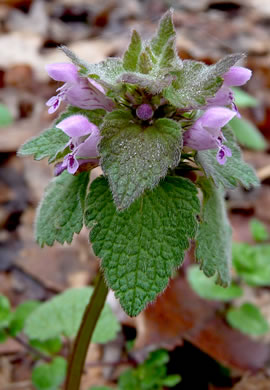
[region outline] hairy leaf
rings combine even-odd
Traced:
[[[52,246],[55,240],[63,244],[64,242],[71,243],[74,233],[78,233],[81,231],[83,224],[84,203],[89,179],[89,172],[84,172],[74,176],[65,171],[59,176],[53,179],[47,188],[43,199],[41,202],[37,211],[35,229],[35,236],[36,240],[40,246],[47,245]]]
[[[156,34],[152,39],[150,45],[154,55],[158,57],[162,55],[163,50],[167,43],[171,38],[175,38],[175,31],[172,19],[172,12],[173,11],[169,10],[163,16],[160,21],[157,33]]]
[[[158,119],[152,126],[142,127],[136,122],[131,113],[123,110],[117,110],[107,115],[103,125],[101,129],[102,139],[99,146],[100,150],[102,167],[105,174],[108,178],[115,202],[118,208],[122,209],[126,208],[147,189],[152,189],[157,185],[160,179],[166,175],[168,168],[172,168],[176,166],[180,159],[182,142],[180,125],[176,122],[167,118]]]
[[[201,219],[196,240],[196,250],[195,255],[200,264],[202,269],[206,276],[210,277],[217,273],[216,283],[220,284],[225,287],[229,284],[230,280],[231,256],[231,228],[227,216],[224,200],[224,191],[220,188],[216,188],[212,180],[202,179],[198,183],[202,190],[203,194],[203,203]]]
[[[77,288],[69,289],[48,301],[40,305],[27,319],[25,328],[25,332],[30,339],[36,339],[43,341],[64,335],[69,338],[74,338],[76,335],[80,325],[85,308],[86,307],[93,292],[93,287],[83,287],[81,288]],[[98,343],[105,343],[115,338],[117,333],[120,328],[119,324],[110,307],[106,304],[102,312],[93,335],[93,342]]]
[[[33,155],[35,160],[40,160],[47,157],[52,161],[56,155],[64,150],[70,138],[61,130],[57,128],[52,128],[44,131],[38,136],[31,139],[21,146],[18,152],[19,155],[24,156],[29,155]]]
[[[106,87],[114,87],[120,75],[125,72],[123,65],[122,59],[118,58],[108,58],[100,63],[94,64],[88,64],[86,71],[82,72],[88,77],[92,77],[97,80]]]
[[[240,54],[236,54],[234,55],[229,55],[215,64],[210,66],[198,61],[188,60],[183,61],[183,67],[177,75],[177,80],[172,83],[169,87],[164,90],[164,95],[173,106],[180,108],[185,107],[190,109],[197,108],[202,105],[205,105],[207,98],[214,96],[223,83],[222,75],[228,71],[228,69],[244,56]]]
[[[150,74],[151,75],[144,75],[140,73],[134,72],[131,72],[127,73],[123,73],[119,81],[131,84],[133,84],[137,85],[153,94],[158,94],[172,82],[173,78],[170,74],[160,77],[154,76]]]
[[[217,149],[202,151],[198,152],[195,158],[197,163],[202,166],[207,177],[212,177],[216,185],[222,184],[226,188],[233,188],[237,186],[239,182],[247,189],[259,185],[259,181],[252,167],[242,160],[240,149],[237,144],[230,128],[228,126],[223,129],[223,133],[227,141],[224,143],[232,150],[232,157],[229,157],[225,165],[221,165],[217,162],[216,157]]]
[[[136,30],[134,30],[132,34],[131,41],[127,51],[124,53],[123,62],[123,67],[128,71],[136,71],[139,57],[142,47],[141,37],[140,36]]]
[[[92,183],[88,197],[85,220],[88,227],[93,227],[90,237],[95,254],[101,258],[106,280],[115,293],[125,311],[130,315],[135,316],[150,302],[154,300],[158,294],[166,288],[173,269],[180,266],[183,262],[185,250],[189,248],[189,240],[194,237],[197,227],[197,221],[196,216],[199,212],[200,208],[195,185],[187,179],[172,177],[168,177],[164,180],[152,191],[147,191],[126,210],[119,213],[114,204],[107,180],[101,176]]]

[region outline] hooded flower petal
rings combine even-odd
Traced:
[[[252,74],[252,71],[246,68],[242,67],[231,67],[227,73],[223,74],[224,81],[221,87],[217,92],[215,96],[207,100],[207,107],[220,106],[230,106],[233,111],[235,111],[237,116],[240,117],[240,115],[234,101],[234,96],[233,92],[229,87],[236,86],[240,86],[246,83],[250,78]]]
[[[98,129],[93,123],[89,122],[89,121],[85,116],[81,115],[72,115],[58,123],[57,126],[59,128],[63,131],[69,136],[72,137],[79,137],[84,136],[89,134],[93,131],[97,131]]]
[[[207,107],[218,106],[228,106],[234,103],[234,96],[232,91],[230,88],[223,84],[216,94],[213,98],[210,98],[206,101],[208,102]]]
[[[226,125],[236,114],[236,113],[226,108],[222,107],[212,107],[205,111],[205,113],[196,121],[197,125],[199,125],[205,128],[213,135],[218,135],[220,129]]]
[[[65,99],[68,103],[74,106],[84,109],[104,109],[111,112],[114,107],[114,103],[111,99],[106,97],[104,93],[98,88],[96,88],[91,79],[91,82],[86,78],[80,78],[79,82],[68,89]],[[100,85],[99,87],[103,89]]]
[[[91,133],[87,139],[79,145],[75,154],[76,158],[88,158],[97,157],[98,153],[97,146],[99,142],[101,137],[100,136],[99,129],[96,127]]]
[[[88,81],[96,88],[101,92],[104,94],[105,94],[105,91],[103,87],[96,81],[94,79],[88,78]]]
[[[105,92],[102,86],[94,80],[92,79],[79,76],[76,66],[69,63],[54,63],[56,64],[47,65],[47,70],[50,76],[55,80],[64,82],[64,85],[57,89],[58,94],[47,101],[46,105],[50,107],[48,112],[52,113],[56,111],[60,105],[61,101],[65,101],[74,106],[84,109],[103,109],[108,111],[112,111],[115,105],[112,99],[106,97]]]
[[[195,150],[205,150],[215,148],[217,147],[216,137],[210,134],[204,127],[200,126],[198,126],[194,124],[191,128],[184,133],[184,145],[189,147]]]
[[[71,63],[53,63],[55,64],[46,65],[46,69],[50,77],[57,81],[66,82],[76,83],[77,82],[79,78],[77,69],[75,65]]]
[[[224,84],[229,87],[232,86],[239,86],[243,85],[251,78],[252,72],[250,69],[244,67],[240,67],[234,66],[236,67],[231,67],[228,72],[226,72],[223,76],[224,80]]]
[[[218,148],[217,160],[220,164],[224,164],[226,162],[226,158],[231,156],[231,152],[229,148],[222,144],[224,137],[222,133],[221,128],[229,122],[236,114],[236,113],[226,108],[220,107],[214,107],[208,109],[200,118],[196,120],[189,130],[184,133],[184,145],[190,147],[195,150],[203,150],[214,149]]]

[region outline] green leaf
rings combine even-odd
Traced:
[[[259,244],[255,246],[250,245],[245,243],[233,243],[233,265],[238,275],[248,284],[252,286],[270,286],[270,264],[269,260],[270,256],[270,245],[264,244]]]
[[[36,349],[40,351],[45,354],[49,355],[54,355],[60,352],[60,351],[62,347],[62,342],[60,337],[57,337],[43,341],[37,340],[38,339],[33,339],[29,340],[29,344]]]
[[[254,240],[259,242],[268,240],[269,238],[269,234],[266,225],[265,225],[260,221],[255,218],[252,218],[249,223],[250,230],[253,238]]]
[[[248,148],[256,150],[265,150],[267,147],[267,142],[262,134],[252,122],[248,120],[243,118],[239,118],[235,117],[230,121],[230,125],[232,129],[235,136],[240,144]]]
[[[67,368],[67,363],[65,359],[61,357],[55,357],[51,363],[43,363],[37,366],[33,369],[32,376],[32,382],[36,390],[58,390],[60,385],[64,382],[66,374]]]
[[[5,127],[13,123],[13,118],[9,110],[4,104],[0,104],[0,127]]]
[[[269,331],[269,324],[263,316],[259,308],[251,303],[244,303],[241,307],[237,308],[230,308],[227,313],[226,318],[228,322],[232,327],[237,329],[246,334],[254,336],[259,336],[263,335]]]
[[[183,68],[177,74],[177,80],[172,83],[173,84],[164,90],[164,97],[174,106],[180,108],[186,107],[190,108],[197,108],[202,105],[205,105],[207,98],[213,97],[223,83],[222,75],[228,71],[228,69],[244,56],[240,54],[236,54],[227,56],[215,64],[210,66],[198,61],[188,60],[183,61]]]
[[[12,316],[12,319],[9,325],[9,334],[14,337],[20,332],[24,329],[24,324],[27,318],[40,304],[40,302],[32,300],[29,300],[17,306],[16,310],[15,311]]]
[[[110,387],[106,386],[95,386],[88,389],[89,390],[114,390]]]
[[[141,73],[145,74],[149,74],[153,68],[153,56],[151,52],[149,52],[150,48],[148,47],[146,47],[139,57],[138,64],[138,71]]]
[[[255,98],[243,90],[239,88],[234,87],[232,89],[234,93],[235,103],[239,108],[243,107],[255,107],[259,105],[259,101]]]
[[[170,375],[168,376],[164,379],[162,384],[165,386],[169,387],[173,387],[177,385],[177,384],[181,382],[181,376],[179,375]]]
[[[203,193],[203,203],[201,219],[196,240],[196,250],[195,254],[196,258],[200,263],[202,269],[206,276],[211,277],[216,273],[217,275],[216,282],[224,287],[226,287],[230,282],[231,250],[231,228],[227,216],[224,199],[224,192],[222,188],[216,188],[212,181],[204,178],[198,181],[198,183]]]
[[[239,297],[243,295],[243,291],[239,286],[234,283],[232,283],[229,287],[225,288],[216,284],[216,279],[217,279],[216,275],[212,278],[205,276],[198,266],[192,266],[188,268],[188,275],[187,273],[188,280],[193,290],[201,297],[205,299],[211,300],[224,301],[229,301]]]
[[[140,73],[134,72],[130,72],[128,73],[124,73],[121,77],[121,81],[125,83],[137,85],[146,90],[150,93],[153,94],[157,94],[161,92],[166,87],[171,84],[172,80],[172,76],[170,75],[155,76],[150,74],[151,75],[144,75]]]
[[[31,139],[21,146],[21,147],[17,153],[21,156],[33,155],[35,160],[40,160],[47,157],[52,161],[56,155],[64,150],[70,138],[61,130],[57,128],[52,128],[44,131],[38,136]]]
[[[88,77],[91,77],[100,81],[98,82],[106,87],[114,87],[117,83],[117,81],[121,75],[121,74],[125,72],[122,59],[118,58],[108,58],[100,63],[94,64],[88,64],[86,70],[79,73],[81,73]]]
[[[172,11],[170,10],[164,14],[159,23],[159,26],[156,34],[152,39],[150,43],[151,48],[153,53],[157,57],[161,56],[169,40],[173,38],[174,39],[176,34],[175,31],[172,19]]]
[[[132,34],[131,41],[127,51],[124,53],[123,62],[123,66],[126,70],[131,71],[136,71],[139,57],[142,47],[141,37],[140,36],[136,30],[134,30]]]
[[[41,305],[28,317],[24,331],[30,339],[36,339],[43,341],[64,335],[69,338],[74,338],[76,335],[79,328],[84,311],[88,303],[93,291],[93,287],[85,287],[81,288],[77,288],[69,289]],[[111,309],[108,305],[105,305],[93,335],[93,343],[105,343],[115,338],[119,328],[119,324]]]
[[[11,310],[9,301],[7,297],[3,295],[0,294],[0,329],[3,328],[7,327],[9,324],[12,316],[11,314]]]
[[[198,164],[201,165],[204,170],[207,177],[212,177],[216,185],[222,184],[226,188],[233,188],[237,186],[239,182],[247,189],[259,185],[259,181],[255,173],[253,168],[242,160],[240,149],[236,143],[230,127],[223,127],[223,133],[227,141],[226,145],[231,149],[232,155],[227,161],[225,165],[221,165],[217,162],[216,157],[217,150],[213,149],[204,151],[200,151],[196,154],[195,159]]]
[[[5,332],[6,331],[0,328],[0,344],[5,342],[8,338],[7,333]]]
[[[108,284],[115,292],[124,310],[131,316],[137,315],[147,304],[155,299],[158,294],[166,288],[173,269],[180,266],[183,262],[185,251],[189,246],[189,240],[195,236],[197,225],[196,215],[199,214],[200,208],[195,185],[187,179],[172,177],[168,177],[163,181],[152,191],[147,191],[128,208],[119,214],[114,204],[107,180],[101,176],[93,182],[88,196],[85,220],[88,227],[94,226],[90,234],[90,238],[95,254],[102,259],[102,264]]]
[[[141,384],[138,379],[134,374],[134,370],[130,369],[128,369],[121,374],[118,380],[118,384],[119,390],[141,390]]]
[[[163,350],[156,350],[151,353],[145,362],[137,366],[137,368],[128,370],[121,374],[119,381],[119,390],[162,390],[164,385],[171,387],[179,383],[180,379],[179,375],[173,375],[167,376],[167,369],[166,364],[169,360],[169,356],[167,351]]]
[[[99,146],[101,157],[101,163],[104,173],[108,177],[115,203],[119,209],[125,209],[147,189],[152,189],[158,184],[159,180],[167,174],[168,168],[172,168],[176,166],[180,159],[182,142],[180,125],[176,122],[167,118],[158,119],[153,125],[144,128],[135,123],[130,112],[122,110],[117,110],[108,114],[101,129],[102,139]]]
[[[35,237],[37,242],[41,247],[45,244],[52,246],[55,240],[63,244],[64,242],[71,243],[74,233],[78,233],[82,230],[83,222],[84,204],[89,178],[89,172],[84,172],[74,176],[65,171],[59,176],[53,179],[47,188],[44,197],[39,206],[37,212],[35,228]]]

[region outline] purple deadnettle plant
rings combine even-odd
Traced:
[[[172,14],[169,10],[162,18],[156,33],[151,40],[144,42],[135,30],[132,34],[130,44],[122,58],[109,58],[97,64],[87,64],[66,48],[61,47],[71,62],[48,65],[47,71],[54,80],[64,83],[57,90],[58,94],[48,100],[49,113],[54,113],[63,101],[67,103],[65,110],[49,129],[24,144],[18,152],[22,155],[33,155],[35,159],[48,158],[49,163],[55,165],[55,177],[49,185],[37,211],[35,230],[36,241],[42,246],[53,245],[56,240],[62,244],[71,242],[75,233],[79,234],[84,224],[90,231],[90,242],[94,252],[101,260],[101,269],[91,301],[85,312],[70,361],[66,389],[78,390],[86,351],[109,288],[113,290],[127,314],[135,317],[166,288],[174,270],[181,266],[192,241],[195,246],[195,257],[207,277],[215,275],[217,283],[224,287],[230,284],[231,232],[224,203],[224,189],[241,185],[246,188],[259,185],[253,169],[241,159],[241,153],[230,128],[230,120],[238,114],[230,87],[244,85],[252,75],[250,70],[236,64],[244,58],[243,54],[229,55],[210,66],[198,61],[180,59],[176,49],[176,34],[172,20]],[[101,166],[103,174],[89,184],[92,167]]]

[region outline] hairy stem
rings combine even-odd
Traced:
[[[65,390],[79,390],[81,378],[89,345],[97,322],[102,310],[105,303],[106,297],[108,293],[108,288],[105,282],[103,275],[100,270],[93,294],[91,297],[90,301],[85,310],[81,325],[74,343],[73,349],[69,360],[67,377]]]

